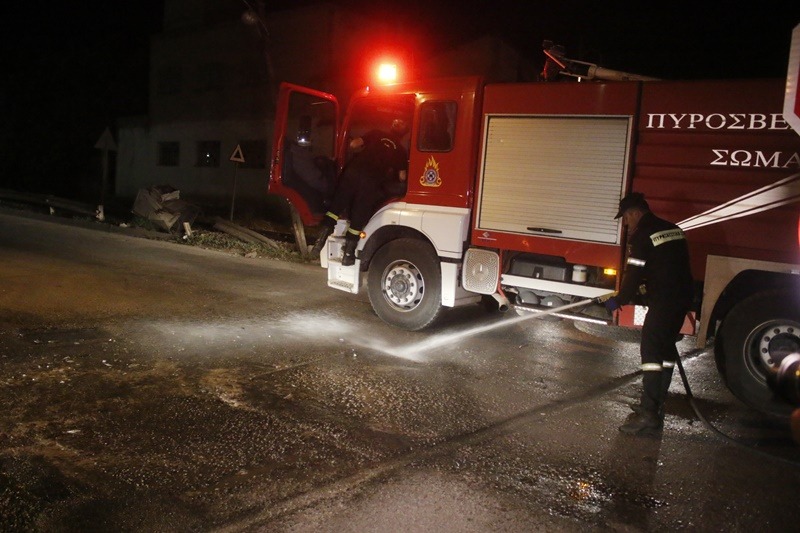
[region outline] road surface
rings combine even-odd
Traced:
[[[673,384],[662,438],[634,438],[617,432],[638,392],[638,346],[631,334],[596,334],[569,321],[534,319],[468,336],[469,329],[510,319],[503,315],[488,315],[478,306],[451,311],[434,330],[412,333],[385,326],[372,312],[365,293],[354,296],[325,287],[325,271],[314,265],[243,257],[0,211],[0,531],[328,531],[332,532],[643,531],[797,531],[800,520],[800,450],[785,428],[746,409],[719,383],[711,352],[694,350],[689,338],[679,344],[698,408],[711,426],[699,421],[677,376]]]

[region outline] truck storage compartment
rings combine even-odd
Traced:
[[[569,277],[570,269],[569,265],[562,259],[548,256],[541,256],[534,254],[521,254],[512,259],[510,265],[509,274],[537,279],[542,279],[554,281],[568,281]]]

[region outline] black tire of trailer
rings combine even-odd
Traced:
[[[368,275],[368,293],[371,304],[377,315],[385,322],[391,325],[412,331],[419,330],[432,325],[439,317],[443,310],[441,303],[441,270],[438,258],[432,246],[422,240],[410,238],[403,238],[388,242],[376,252],[370,264]]]
[[[788,291],[768,291],[755,294],[743,300],[734,306],[722,322],[720,332],[723,353],[725,360],[721,368],[724,373],[723,377],[728,388],[739,400],[762,413],[781,418],[787,418],[794,408],[787,402],[776,396],[770,387],[767,376],[770,370],[764,367],[759,351],[759,341],[776,325],[789,326],[795,335],[800,335],[800,298]]]

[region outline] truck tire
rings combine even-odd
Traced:
[[[388,242],[377,251],[370,264],[368,276],[368,293],[371,304],[377,315],[385,322],[394,326],[413,331],[420,330],[434,323],[442,311],[441,298],[441,271],[438,258],[433,248],[427,243],[417,239],[404,238]]]
[[[722,367],[726,384],[732,393],[745,404],[764,413],[782,418],[790,415],[792,408],[789,403],[777,397],[770,387],[770,380],[774,379],[782,359],[792,353],[800,350],[800,299],[790,291],[769,291],[753,295],[743,300],[731,309],[721,325],[720,333],[725,363]]]

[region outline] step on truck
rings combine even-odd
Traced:
[[[341,265],[346,220],[341,220],[319,255],[330,287],[357,295],[365,284],[373,309],[384,322],[408,330],[420,330],[433,324],[446,308],[492,302],[499,310],[539,311],[605,295],[619,287],[627,239],[615,215],[620,198],[632,190],[644,193],[655,214],[679,224],[687,233],[696,288],[695,302],[681,332],[695,336],[698,348],[713,340],[717,366],[726,385],[739,400],[765,413],[785,417],[794,406],[769,386],[784,359],[800,351],[800,137],[782,116],[786,80],[663,81],[600,68],[566,58],[556,46],[545,50],[559,80],[524,83],[486,83],[478,77],[428,79],[363,88],[351,97],[345,112],[333,95],[287,83],[280,86],[268,192],[286,197],[306,226],[317,226],[325,212],[339,171],[348,159],[350,141],[375,127],[387,130],[398,112],[414,116],[406,141],[409,157],[406,193],[388,199],[362,230],[354,266]],[[590,309],[558,316],[628,327],[640,327],[647,307],[629,304],[610,317]]]

